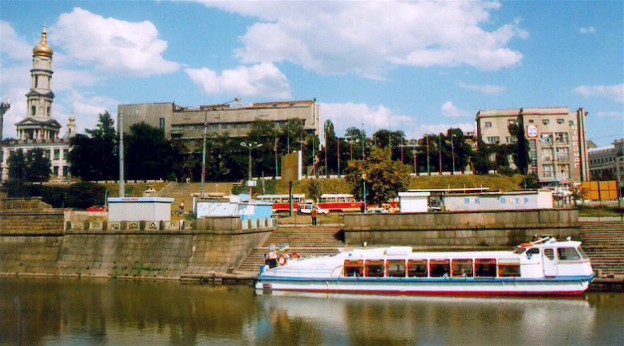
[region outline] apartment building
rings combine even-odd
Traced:
[[[510,124],[517,124],[523,126],[525,131],[525,136],[529,143],[529,155],[530,159],[529,172],[537,175],[540,182],[545,185],[554,183],[567,184],[589,180],[589,167],[587,149],[585,143],[585,118],[589,113],[582,108],[572,112],[566,107],[552,107],[548,108],[529,108],[498,110],[482,110],[478,112],[476,117],[477,127],[477,134],[486,144],[512,144],[516,140],[509,132],[508,128]]]
[[[609,176],[613,176],[618,181],[624,181],[624,138],[612,142],[614,143],[607,146],[588,149],[589,167],[592,180],[596,180],[596,178],[604,177],[607,172]]]

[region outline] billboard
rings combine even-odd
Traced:
[[[281,178],[283,181],[290,182],[301,180],[302,176],[302,151],[295,151],[282,157],[281,161],[282,167],[282,173]]]

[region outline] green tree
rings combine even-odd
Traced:
[[[41,148],[35,148],[27,152],[25,159],[27,170],[26,172],[27,176],[27,180],[31,182],[45,182],[49,180],[50,176],[50,172],[51,162],[49,158],[45,156],[45,151]]]
[[[251,129],[247,136],[247,142],[256,143],[260,144],[261,148],[254,149],[253,153],[254,163],[252,168],[255,176],[276,176],[276,159],[275,142],[279,135],[274,122],[266,120],[256,120],[251,125]],[[277,164],[279,165],[280,161],[278,156]]]
[[[522,117],[520,117],[520,123],[513,123],[508,126],[508,130],[510,134],[516,138],[515,142],[512,146],[512,157],[515,165],[521,174],[527,175],[530,160],[529,155],[529,143],[525,136],[524,126],[522,122]]]
[[[345,179],[351,185],[353,195],[359,199],[363,199],[364,179],[366,182],[366,200],[367,204],[376,205],[380,205],[398,197],[398,192],[406,189],[409,185],[409,181],[410,167],[399,162],[391,160],[389,150],[384,150],[377,148],[373,148],[371,154],[366,161],[358,160],[351,160],[345,172]]]
[[[126,150],[125,160],[127,171],[127,178],[135,180],[160,179],[167,180],[173,176],[174,168],[182,159],[182,153],[177,150],[177,146],[172,145],[171,141],[167,140],[162,129],[153,127],[143,122],[131,125],[130,132],[126,137]]]
[[[78,134],[71,138],[70,142],[71,150],[68,158],[72,175],[76,176],[88,181],[103,180],[113,180],[118,178],[119,172],[118,153],[116,140],[117,136],[114,125],[114,121],[107,111],[99,116],[99,120],[95,129],[89,129],[85,130],[88,135]]]
[[[473,154],[472,158],[472,162],[474,173],[483,175],[488,174],[491,168],[492,168],[492,164],[490,159],[491,151],[490,149],[480,136],[477,139],[477,151]]]
[[[311,179],[309,184],[308,187],[307,195],[311,198],[316,202],[318,202],[322,194],[322,189],[321,185],[319,181],[315,179]]]
[[[27,173],[27,168],[26,161],[24,153],[22,149],[18,149],[10,154],[8,159],[9,171],[9,179],[15,180],[23,183],[26,181]]]

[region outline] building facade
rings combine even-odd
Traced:
[[[607,146],[588,149],[590,175],[592,180],[597,180],[597,178],[601,178],[607,175],[615,177],[616,180],[620,182],[624,181],[624,138],[612,142],[614,144]]]
[[[44,154],[51,160],[51,180],[66,180],[69,176],[69,165],[67,161],[69,150],[69,140],[75,133],[76,126],[75,118],[71,115],[65,139],[60,137],[61,124],[53,118],[53,102],[55,96],[51,88],[53,71],[52,67],[53,55],[53,50],[47,43],[47,34],[45,26],[42,32],[40,43],[33,48],[33,59],[31,73],[31,88],[26,95],[27,113],[24,119],[15,124],[18,139],[4,142],[2,148],[1,177],[2,181],[8,180],[8,161],[11,154],[20,149],[25,153],[36,148],[44,149]]]
[[[477,135],[487,144],[512,144],[516,140],[509,132],[508,127],[511,123],[523,126],[529,145],[529,173],[536,174],[543,185],[554,184],[569,184],[589,180],[589,166],[585,134],[585,119],[588,113],[582,107],[571,113],[567,107],[554,107],[552,108],[529,108],[502,110],[482,110],[478,112],[476,117],[477,127]]]
[[[251,129],[254,121],[263,120],[274,122],[276,128],[283,129],[291,119],[302,119],[305,132],[318,135],[320,126],[319,106],[315,100],[301,101],[257,103],[250,105],[236,105],[232,106],[228,104],[201,106],[197,108],[183,107],[174,103],[128,104],[118,106],[118,114],[123,117],[123,130],[127,133],[132,125],[142,122],[154,127],[163,129],[167,139],[177,139],[187,143],[187,147],[191,148],[196,143],[203,138],[204,123],[208,134],[221,135],[227,132],[230,137],[245,137]]]

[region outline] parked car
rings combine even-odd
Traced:
[[[102,205],[95,205],[97,206],[92,206],[87,208],[86,211],[89,212],[107,212],[107,207]]]
[[[314,205],[313,203],[300,203],[299,206],[299,213],[302,214],[310,214],[312,210],[312,209],[316,207],[318,215],[319,214],[329,214],[329,210],[328,209],[324,209]]]

